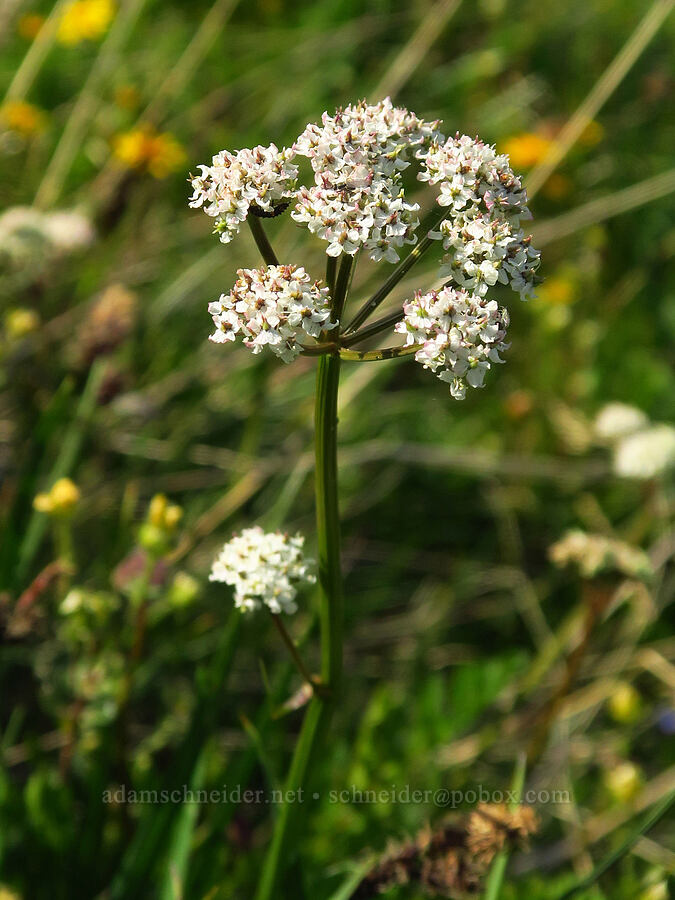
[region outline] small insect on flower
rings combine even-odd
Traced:
[[[449,382],[451,395],[456,399],[464,399],[467,384],[473,387],[482,387],[485,374],[493,362],[502,363],[499,353],[510,346],[504,342],[509,319],[506,310],[485,298],[447,287],[439,292],[416,293],[414,299],[404,302],[405,318],[394,327],[396,331],[405,335],[406,345],[421,344],[414,358],[425,367],[434,371],[441,380]]]
[[[291,362],[302,350],[297,338],[304,333],[316,339],[324,330],[335,328],[337,323],[329,321],[331,314],[327,287],[321,287],[319,282],[312,283],[304,268],[290,265],[238,270],[238,279],[230,292],[208,306],[217,330],[209,338],[216,343],[234,341],[237,334],[242,336],[244,344],[257,354],[267,347],[285,362]]]
[[[284,210],[294,196],[298,169],[292,162],[295,152],[291,149],[278,149],[274,143],[266,147],[258,145],[252,149],[243,149],[234,153],[224,150],[214,156],[210,165],[200,165],[201,175],[189,177],[194,191],[188,205],[194,208],[202,208],[207,215],[216,218],[215,229],[223,243],[229,243],[238,232],[249,213],[264,217],[271,217]]]
[[[305,558],[303,554],[304,537],[299,534],[292,536],[278,532],[264,532],[258,525],[244,530],[227,542],[213,564],[209,581],[223,582],[235,588],[234,601],[236,607],[246,611],[256,610],[265,605],[275,614],[295,612],[297,608],[296,599],[298,586],[315,582],[316,578],[312,571],[313,561]]]

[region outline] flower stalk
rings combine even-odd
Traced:
[[[248,224],[256,244],[264,260],[267,265],[279,265],[279,261],[265,232],[261,219],[255,215],[249,215],[246,220]]]
[[[425,236],[411,251],[406,258],[399,263],[388,278],[369,300],[362,306],[354,317],[345,328],[345,333],[350,334],[360,327],[386,298],[412,267],[422,257],[435,241],[430,235],[450,214],[449,208],[444,208],[439,216],[435,218]]]
[[[274,613],[270,611],[271,617],[280,635],[283,642],[290,654],[294,664],[306,683],[310,684],[314,688],[319,686],[316,677],[310,673],[302,658],[294,641],[286,628],[281,615]]]
[[[315,410],[315,443],[316,515],[320,595],[321,667],[321,692],[316,692],[307,710],[286,782],[286,796],[299,797],[310,780],[312,766],[324,737],[340,692],[343,664],[343,597],[340,552],[340,536],[337,459],[337,407],[340,367],[340,357],[333,354],[324,354],[319,360],[317,370]],[[270,900],[277,895],[275,891],[280,878],[291,831],[303,804],[285,803],[281,806],[265,861],[255,900]]]

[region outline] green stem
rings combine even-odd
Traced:
[[[286,628],[281,616],[270,611],[271,617],[281,637],[284,644],[288,650],[295,665],[305,682],[313,686],[316,680],[311,674],[307,668],[291,636]]]
[[[441,214],[433,222],[426,235],[408,255],[403,261],[398,264],[390,276],[378,290],[360,309],[345,329],[345,333],[352,333],[362,324],[383,301],[400,281],[437,239],[430,237],[430,233],[436,229],[449,214],[450,210],[444,207]]]
[[[356,260],[356,256],[352,256],[344,254],[339,267],[332,304],[333,312],[333,320],[339,322],[343,312],[345,302],[354,272]]]
[[[590,887],[607,871],[627,853],[637,841],[653,827],[668,811],[675,801],[675,790],[659,802],[622,844],[602,861],[589,876],[585,878],[556,898],[554,900],[567,900]]]
[[[377,361],[386,360],[404,357],[414,354],[420,349],[421,344],[414,344],[410,345],[390,347],[377,350],[364,351],[340,349],[339,354],[340,359],[351,361]]]
[[[340,365],[339,356],[323,355],[318,362],[315,409],[316,507],[319,566],[321,644],[322,656],[321,679],[325,691],[316,694],[309,705],[295,749],[286,784],[286,800],[293,796],[297,802],[285,802],[281,805],[256,894],[256,900],[269,900],[278,898],[277,886],[287,859],[290,833],[309,798],[304,793],[310,778],[312,765],[319,751],[339,695],[342,677],[343,611],[337,469],[337,405]]]
[[[325,280],[329,290],[329,296],[332,298],[335,292],[337,272],[337,257],[327,256],[326,263],[326,275]]]
[[[509,857],[509,848],[507,847],[498,853],[493,862],[486,882],[483,900],[499,900],[500,893]],[[512,792],[515,796],[515,801],[509,805],[510,811],[514,811],[520,803],[524,786],[526,769],[526,756],[523,752],[519,757],[515,767],[511,785]]]
[[[345,347],[351,346],[386,330],[390,330],[396,323],[403,320],[404,316],[403,310],[399,308],[393,312],[381,318],[376,320],[369,325],[341,338],[341,345]]]
[[[279,265],[279,261],[268,239],[263,227],[261,218],[250,213],[247,217],[247,222],[257,246],[265,262],[269,266],[275,266]]]
[[[408,356],[417,352],[421,345],[416,344],[390,347],[367,351],[345,349],[332,341],[311,346],[303,346],[301,350],[302,355],[311,357],[333,355],[347,361],[377,361],[386,360]]]

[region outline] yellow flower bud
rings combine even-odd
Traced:
[[[161,529],[165,527],[165,517],[168,506],[168,498],[163,494],[156,494],[152,499],[149,506],[147,520],[154,526]]]
[[[629,761],[624,761],[605,773],[604,779],[606,787],[615,800],[626,803],[635,797],[642,785],[642,775],[640,770],[636,765]]]
[[[50,514],[53,510],[53,503],[50,494],[46,493],[40,493],[33,499],[33,506],[36,511]]]
[[[71,512],[80,498],[80,492],[78,488],[70,478],[61,478],[55,482],[50,491],[54,514],[66,514]]]
[[[199,594],[201,587],[199,582],[189,574],[183,571],[179,571],[174,578],[168,593],[169,602],[172,606],[179,607],[186,606],[193,602]]]
[[[80,498],[80,491],[70,478],[62,478],[56,481],[48,493],[40,493],[34,498],[33,505],[37,511],[56,516],[70,515]]]
[[[150,522],[146,522],[140,527],[138,535],[139,543],[148,553],[155,557],[163,555],[167,549],[167,537],[164,529],[154,525]]]
[[[40,317],[35,311],[25,308],[16,308],[7,311],[5,318],[5,329],[7,337],[11,339],[18,340],[35,331],[40,327]]]
[[[169,531],[173,531],[180,521],[183,515],[183,511],[181,507],[177,505],[170,505],[165,512],[164,521],[165,528]]]
[[[629,682],[620,682],[616,687],[608,700],[608,709],[609,713],[616,722],[623,724],[629,724],[639,720],[641,713],[641,707],[640,696],[637,690]]]

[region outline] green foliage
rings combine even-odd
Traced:
[[[307,121],[376,89],[433,5],[373,0],[234,3],[188,78],[160,95],[211,3],[147,2],[113,72],[95,93],[54,209],[81,208],[96,226],[96,240],[79,252],[55,255],[33,235],[17,264],[0,243],[0,615],[6,638],[0,656],[0,886],[26,899],[252,897],[278,805],[265,800],[287,767],[303,713],[292,708],[300,685],[269,622],[232,616],[230,593],[206,580],[212,558],[232,531],[256,522],[305,532],[315,551],[311,458],[314,361],[302,359],[290,367],[209,343],[206,304],[232,285],[236,268],[260,261],[248,234],[222,247],[202,214],[187,208],[186,174],[221,148],[291,142]],[[294,840],[284,897],[348,898],[345,882],[390,846],[473,806],[436,804],[437,791],[508,790],[515,760],[547,722],[545,750],[528,768],[527,788],[570,791],[568,803],[536,802],[542,824],[528,847],[512,853],[500,897],[552,900],[622,842],[636,816],[672,787],[673,477],[642,483],[613,476],[609,451],[593,437],[593,417],[607,401],[629,402],[660,423],[675,418],[671,349],[675,332],[672,193],[614,215],[610,205],[618,192],[670,168],[675,125],[666,115],[675,20],[671,15],[532,203],[536,233],[546,239],[540,297],[526,306],[509,300],[512,319],[507,361],[461,404],[450,400],[446,387],[411,361],[343,365],[340,393],[340,488],[346,582],[344,698],[317,774],[307,833]],[[402,84],[395,100],[454,129],[498,142],[531,132],[550,139],[582,102],[644,14],[634,2],[481,2],[460,4]],[[102,44],[95,40],[50,48],[25,99],[44,112],[44,129],[24,137],[0,121],[0,181],[3,207],[32,206]],[[611,535],[648,551],[658,572],[653,584],[586,582],[551,565],[547,549],[570,526]],[[668,878],[674,824],[666,818],[579,900],[635,900]],[[111,149],[158,97],[157,135],[172,134],[185,157],[163,180],[143,166],[123,168]],[[321,278],[325,254],[285,217],[264,223],[276,252]],[[12,6],[0,29],[2,94],[33,44],[16,30],[23,14],[49,14],[50,2]],[[64,475],[77,483],[82,496],[67,527],[74,565],[62,567],[64,531],[31,503]],[[314,598],[309,596],[290,626],[311,671],[317,670]],[[565,696],[552,703],[572,666],[587,609],[617,591],[598,619]],[[159,491],[184,508],[183,520],[160,534],[148,519],[148,504]],[[389,270],[361,259],[354,280],[354,312]],[[626,760],[638,767],[637,792],[629,798],[612,795],[607,776]],[[384,311],[436,277],[435,260],[427,257],[390,299]],[[638,693],[637,713],[617,718],[613,692],[628,681]],[[559,217],[593,200],[605,210],[567,230]],[[183,803],[184,790],[220,792],[218,801]],[[372,803],[355,796],[367,790],[390,794]],[[418,899],[416,885],[386,895]],[[244,790],[261,791],[262,802],[242,800]],[[415,803],[400,790],[430,792]]]

